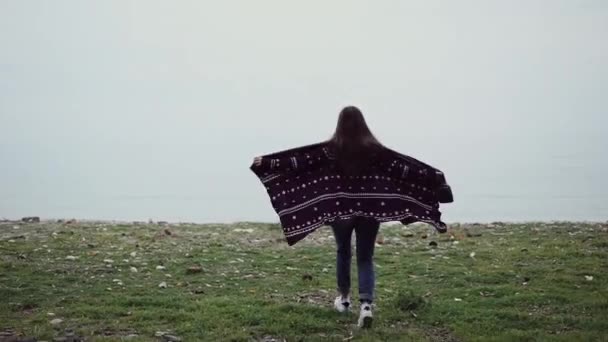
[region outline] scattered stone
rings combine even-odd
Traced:
[[[464,301],[460,298],[454,298],[454,301],[460,302]]]
[[[63,320],[58,318],[56,319],[54,319],[50,321],[50,324],[53,325],[58,325],[64,322],[63,321]]]
[[[110,259],[104,259],[103,262],[107,264],[112,264],[114,261]]]
[[[474,258],[476,254],[475,252],[472,252],[469,254],[470,258]]]
[[[138,269],[135,267],[130,267],[130,271],[133,273],[138,273]]]
[[[235,231],[233,232],[240,232],[249,233],[253,233],[254,231],[253,229],[249,228],[244,229],[238,228],[237,228],[233,230]]]
[[[329,271],[328,268],[323,268],[322,271],[323,273],[327,273]]]
[[[69,255],[68,257],[67,255],[65,259],[71,261],[76,261],[74,260],[78,259],[78,257]]]
[[[130,255],[131,257],[135,258],[137,254],[137,252],[131,252]]]
[[[465,229],[465,235],[468,237],[478,237],[482,236],[482,233],[477,231],[471,231],[467,229]]]
[[[163,340],[169,342],[180,342],[183,340],[180,337],[173,335],[166,334],[162,336]]]
[[[201,273],[203,269],[202,268],[201,266],[192,266],[188,268],[186,272],[188,274],[194,274]]]
[[[34,217],[23,217],[21,220],[26,223],[38,223],[40,222],[40,218],[36,216],[32,216]]]
[[[589,275],[585,275],[585,279],[588,281],[592,281],[594,278],[594,277]]]
[[[156,265],[156,270],[164,270],[166,269],[165,266],[159,265],[157,267]]]
[[[158,286],[158,287],[163,289],[167,288],[167,283],[165,282],[161,282]]]

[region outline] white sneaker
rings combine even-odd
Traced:
[[[343,313],[343,312],[347,312],[350,308],[351,302],[350,297],[348,297],[344,298],[343,296],[339,296],[335,299],[334,304],[334,306],[337,311]]]
[[[361,306],[360,315],[358,321],[358,327],[361,328],[371,328],[373,320],[372,307],[373,306],[369,303],[362,303]]]

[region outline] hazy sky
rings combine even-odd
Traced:
[[[24,216],[205,221],[276,220],[263,188],[248,168],[254,156],[319,141],[331,135],[340,108],[351,103],[362,108],[373,131],[385,144],[444,170],[453,188],[456,202],[443,208],[445,221],[565,219],[608,220],[608,137],[608,0],[442,1],[367,0],[251,1],[108,1],[44,1],[0,0],[0,219]]]

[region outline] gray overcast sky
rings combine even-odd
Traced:
[[[1,0],[0,5],[0,217],[15,218],[21,216],[212,221],[276,220],[264,191],[248,168],[252,157],[329,138],[342,105],[355,104],[362,108],[373,131],[385,144],[445,170],[458,202],[444,207],[445,221],[563,219],[608,220],[608,163],[605,150],[608,145],[608,2],[599,0],[425,1],[317,1],[142,1],[39,1]]]

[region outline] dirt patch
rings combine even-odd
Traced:
[[[445,327],[434,327],[425,327],[423,330],[424,334],[428,337],[430,341],[437,342],[461,342],[462,340],[455,336],[453,334],[451,330]]]

